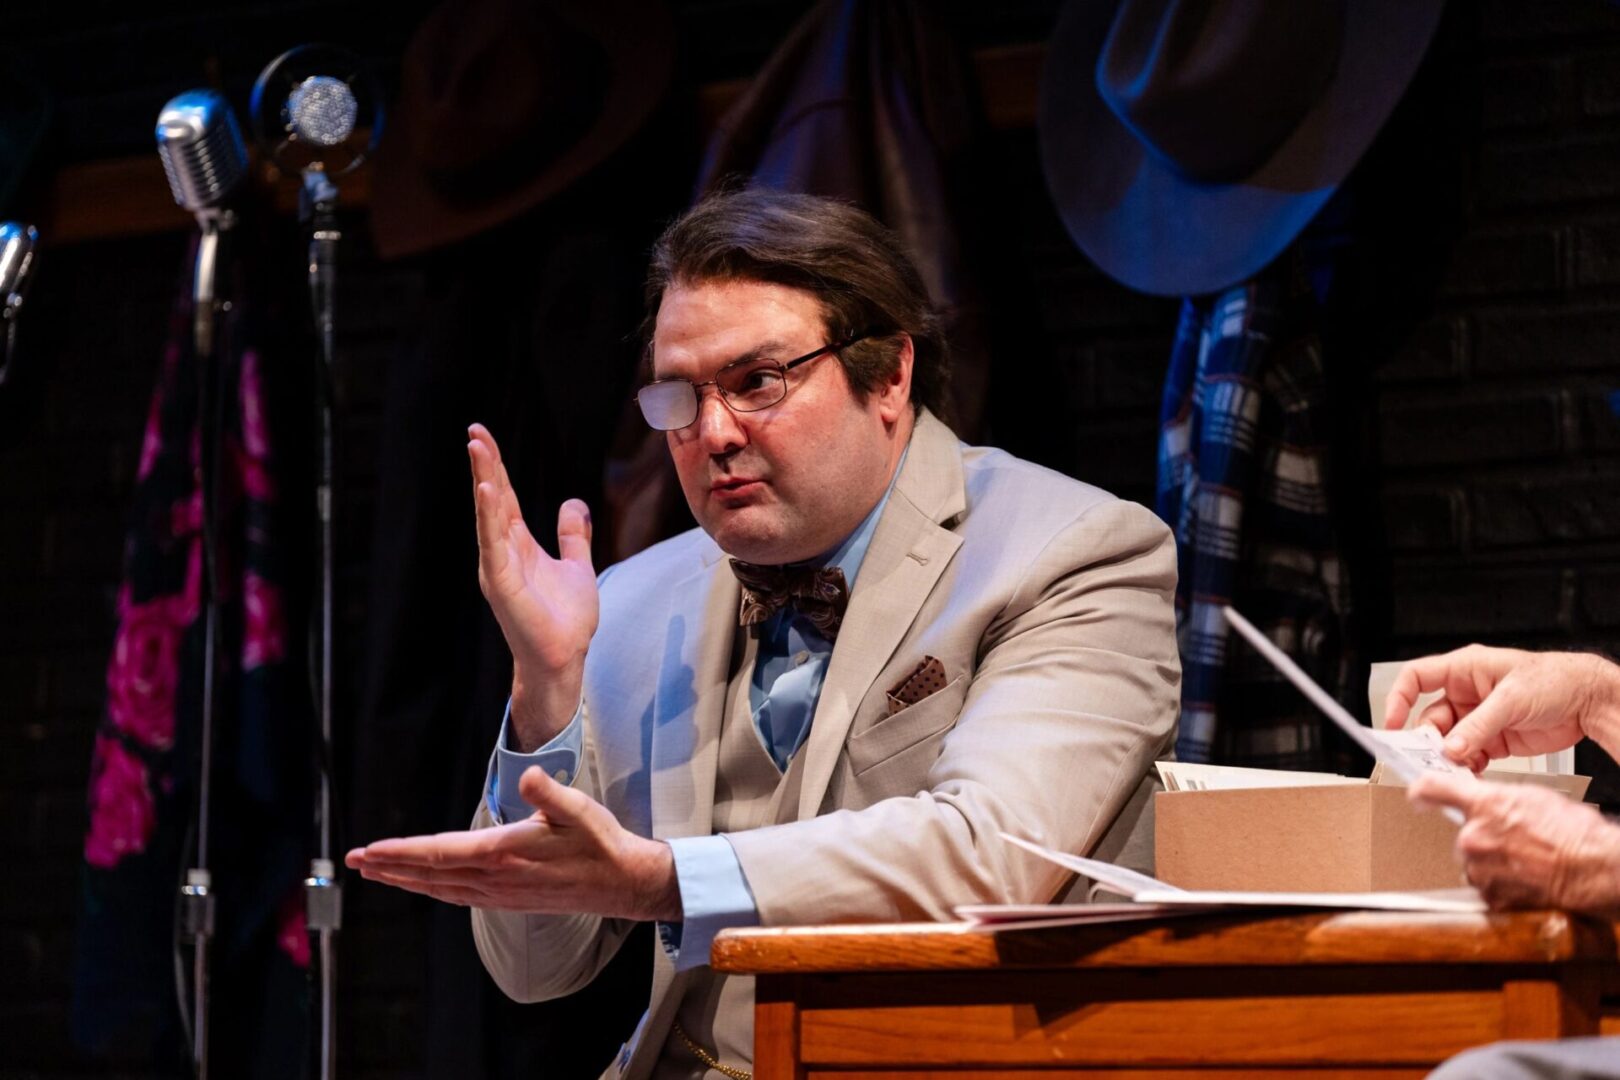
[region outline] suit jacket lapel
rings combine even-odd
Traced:
[[[814,817],[824,796],[856,710],[912,623],[962,540],[938,523],[951,521],[965,510],[966,503],[959,443],[947,427],[925,411],[920,414],[907,457],[859,571],[828,669],[805,748],[804,771],[798,806],[799,819]]]
[[[719,739],[740,593],[739,583],[723,564],[718,549],[702,569],[671,588],[669,636],[653,705],[650,784],[653,837],[707,836],[712,830],[713,803]]]

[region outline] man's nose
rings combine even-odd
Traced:
[[[747,435],[739,417],[724,399],[716,387],[704,387],[700,392],[696,424],[699,437],[706,451],[712,455],[724,454],[736,450],[747,443]]]

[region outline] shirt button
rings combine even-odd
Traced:
[[[793,658],[795,666],[801,666],[809,661],[810,657],[809,651],[805,650],[800,650]]]
[[[570,775],[568,769],[557,769],[553,775],[557,782],[565,785],[569,783]]]

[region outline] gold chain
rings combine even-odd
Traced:
[[[752,1072],[723,1064],[695,1041],[691,1037],[677,1020],[673,1022],[672,1029],[685,1045],[703,1065],[733,1080],[752,1080]]]

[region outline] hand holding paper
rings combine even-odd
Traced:
[[[1458,808],[1469,819],[1457,836],[1457,849],[1469,881],[1476,886],[1493,908],[1550,907],[1608,915],[1620,909],[1620,828],[1606,820],[1593,808],[1541,787],[1492,784],[1458,776],[1426,774],[1410,784],[1409,793],[1414,802]]]
[[[1388,695],[1383,725],[1395,728],[1405,723],[1408,712],[1421,694],[1443,691],[1419,716],[1419,723],[1433,726],[1444,735],[1447,755],[1479,772],[1492,759],[1545,753],[1571,747],[1585,735],[1595,739],[1614,756],[1620,749],[1620,667],[1593,654],[1536,652],[1471,645],[1445,654],[1413,660],[1402,669]]]

